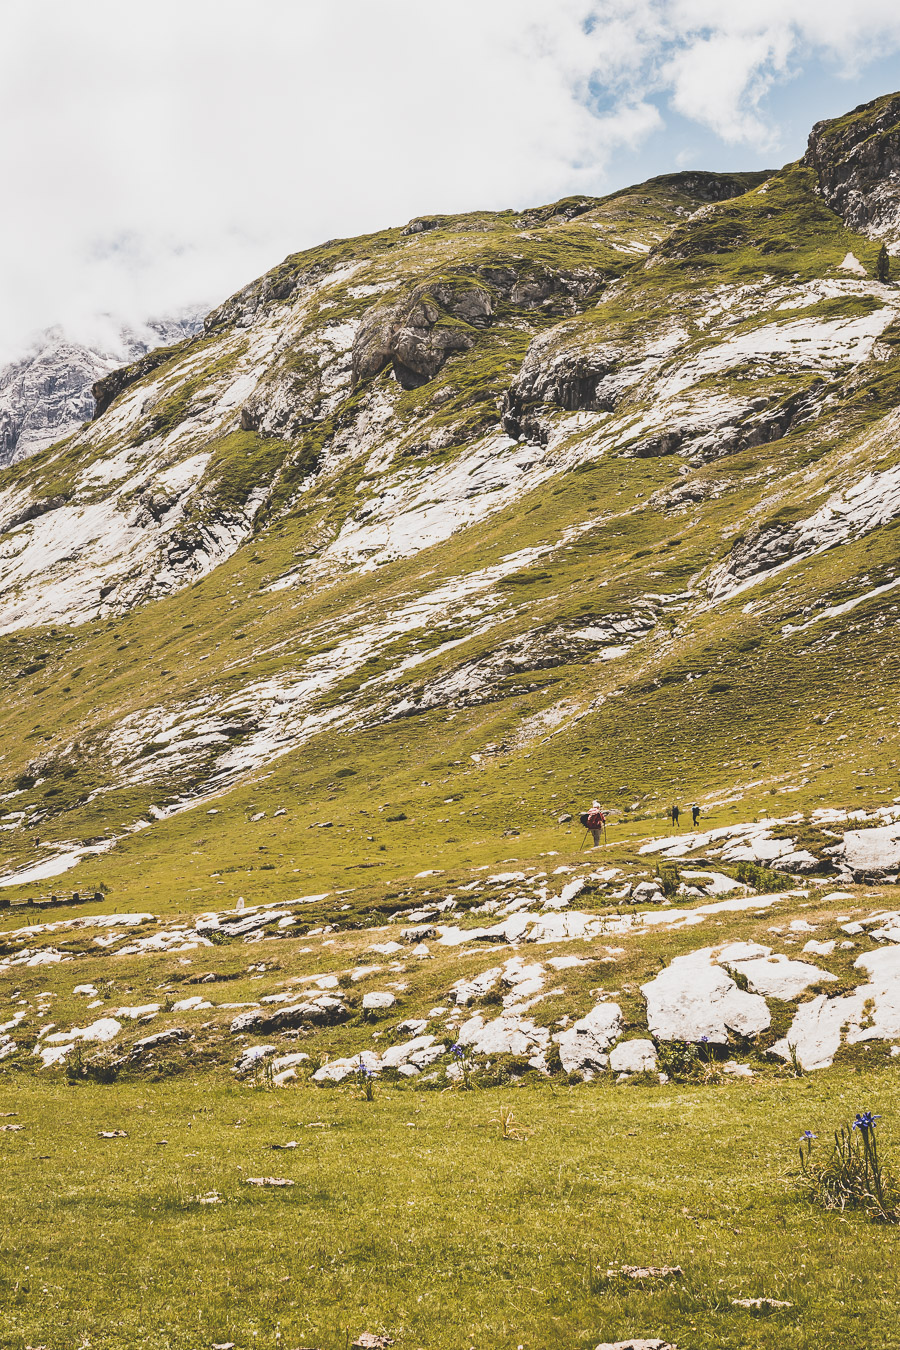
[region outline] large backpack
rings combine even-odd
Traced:
[[[592,810],[585,815],[585,827],[592,830],[601,829],[605,822],[605,818],[602,812],[597,810]]]

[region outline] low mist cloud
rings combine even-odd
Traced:
[[[851,8],[834,0],[752,0],[737,7],[701,0],[458,0],[451,6],[417,0],[159,0],[142,8],[104,0],[6,0],[0,61],[1,165],[6,193],[0,232],[0,361],[21,352],[36,332],[55,324],[77,339],[113,343],[118,325],[217,302],[288,253],[333,236],[375,230],[425,212],[524,206],[576,191],[607,191],[613,160],[663,132],[672,111],[737,147],[777,152],[780,139],[765,110],[768,91],[813,60],[850,72],[900,46],[900,15],[882,0],[860,0]]]

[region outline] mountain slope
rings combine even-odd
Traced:
[[[887,193],[871,164],[845,201],[819,124],[806,162],[767,175],[672,174],[605,199],[573,199],[534,211],[433,218],[295,255],[207,316],[204,332],[100,381],[93,426],[6,471],[0,481],[0,649],[11,681],[4,711],[3,838],[9,880],[29,880],[96,848],[90,876],[153,905],[253,888],[257,900],[344,877],[376,894],[384,878],[456,860],[494,862],[511,849],[552,848],[554,818],[598,793],[631,816],[651,815],[685,794],[743,818],[788,792],[790,808],[889,801],[896,788],[896,523],[900,516],[898,293],[890,275]],[[854,113],[857,138],[894,144],[883,101]],[[878,232],[856,233],[866,192],[878,195]]]
[[[123,355],[134,359],[147,352],[149,344],[174,342],[188,336],[199,324],[194,315],[175,320],[150,321],[141,335],[127,329],[119,332],[115,353],[68,340],[58,329],[44,333],[32,352],[0,369],[0,466],[23,460],[74,432],[95,413],[95,403],[92,388],[97,381],[119,368]]]

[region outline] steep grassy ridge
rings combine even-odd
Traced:
[[[791,166],[774,176],[671,175],[605,200],[573,199],[531,212],[439,217],[294,256],[210,315],[206,333],[168,351],[163,364],[122,374],[112,403],[89,429],[4,474],[0,496],[8,521],[0,558],[1,658],[10,678],[3,716],[4,855],[10,896],[29,893],[78,843],[105,849],[72,875],[177,910],[187,887],[199,899],[212,893],[224,857],[253,883],[254,898],[336,885],[359,868],[404,875],[460,854],[493,863],[511,850],[505,829],[525,830],[539,853],[553,818],[595,794],[637,816],[661,812],[673,796],[701,798],[745,817],[789,790],[791,807],[878,805],[896,792],[893,644],[897,451],[896,295],[872,241],[850,231],[817,194],[813,170]],[[365,808],[407,817],[389,829],[358,814]],[[465,796],[465,814],[446,809],[450,789]]]

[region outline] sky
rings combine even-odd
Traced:
[[[900,87],[900,7],[895,0],[541,0],[159,0],[138,7],[118,0],[0,0],[0,180],[6,185],[0,223],[0,363],[22,354],[46,327],[111,350],[121,325],[212,306],[289,254],[321,241],[404,223],[418,214],[532,206],[575,192],[599,195],[657,174],[688,168],[732,170],[779,166],[802,155],[811,124]]]

